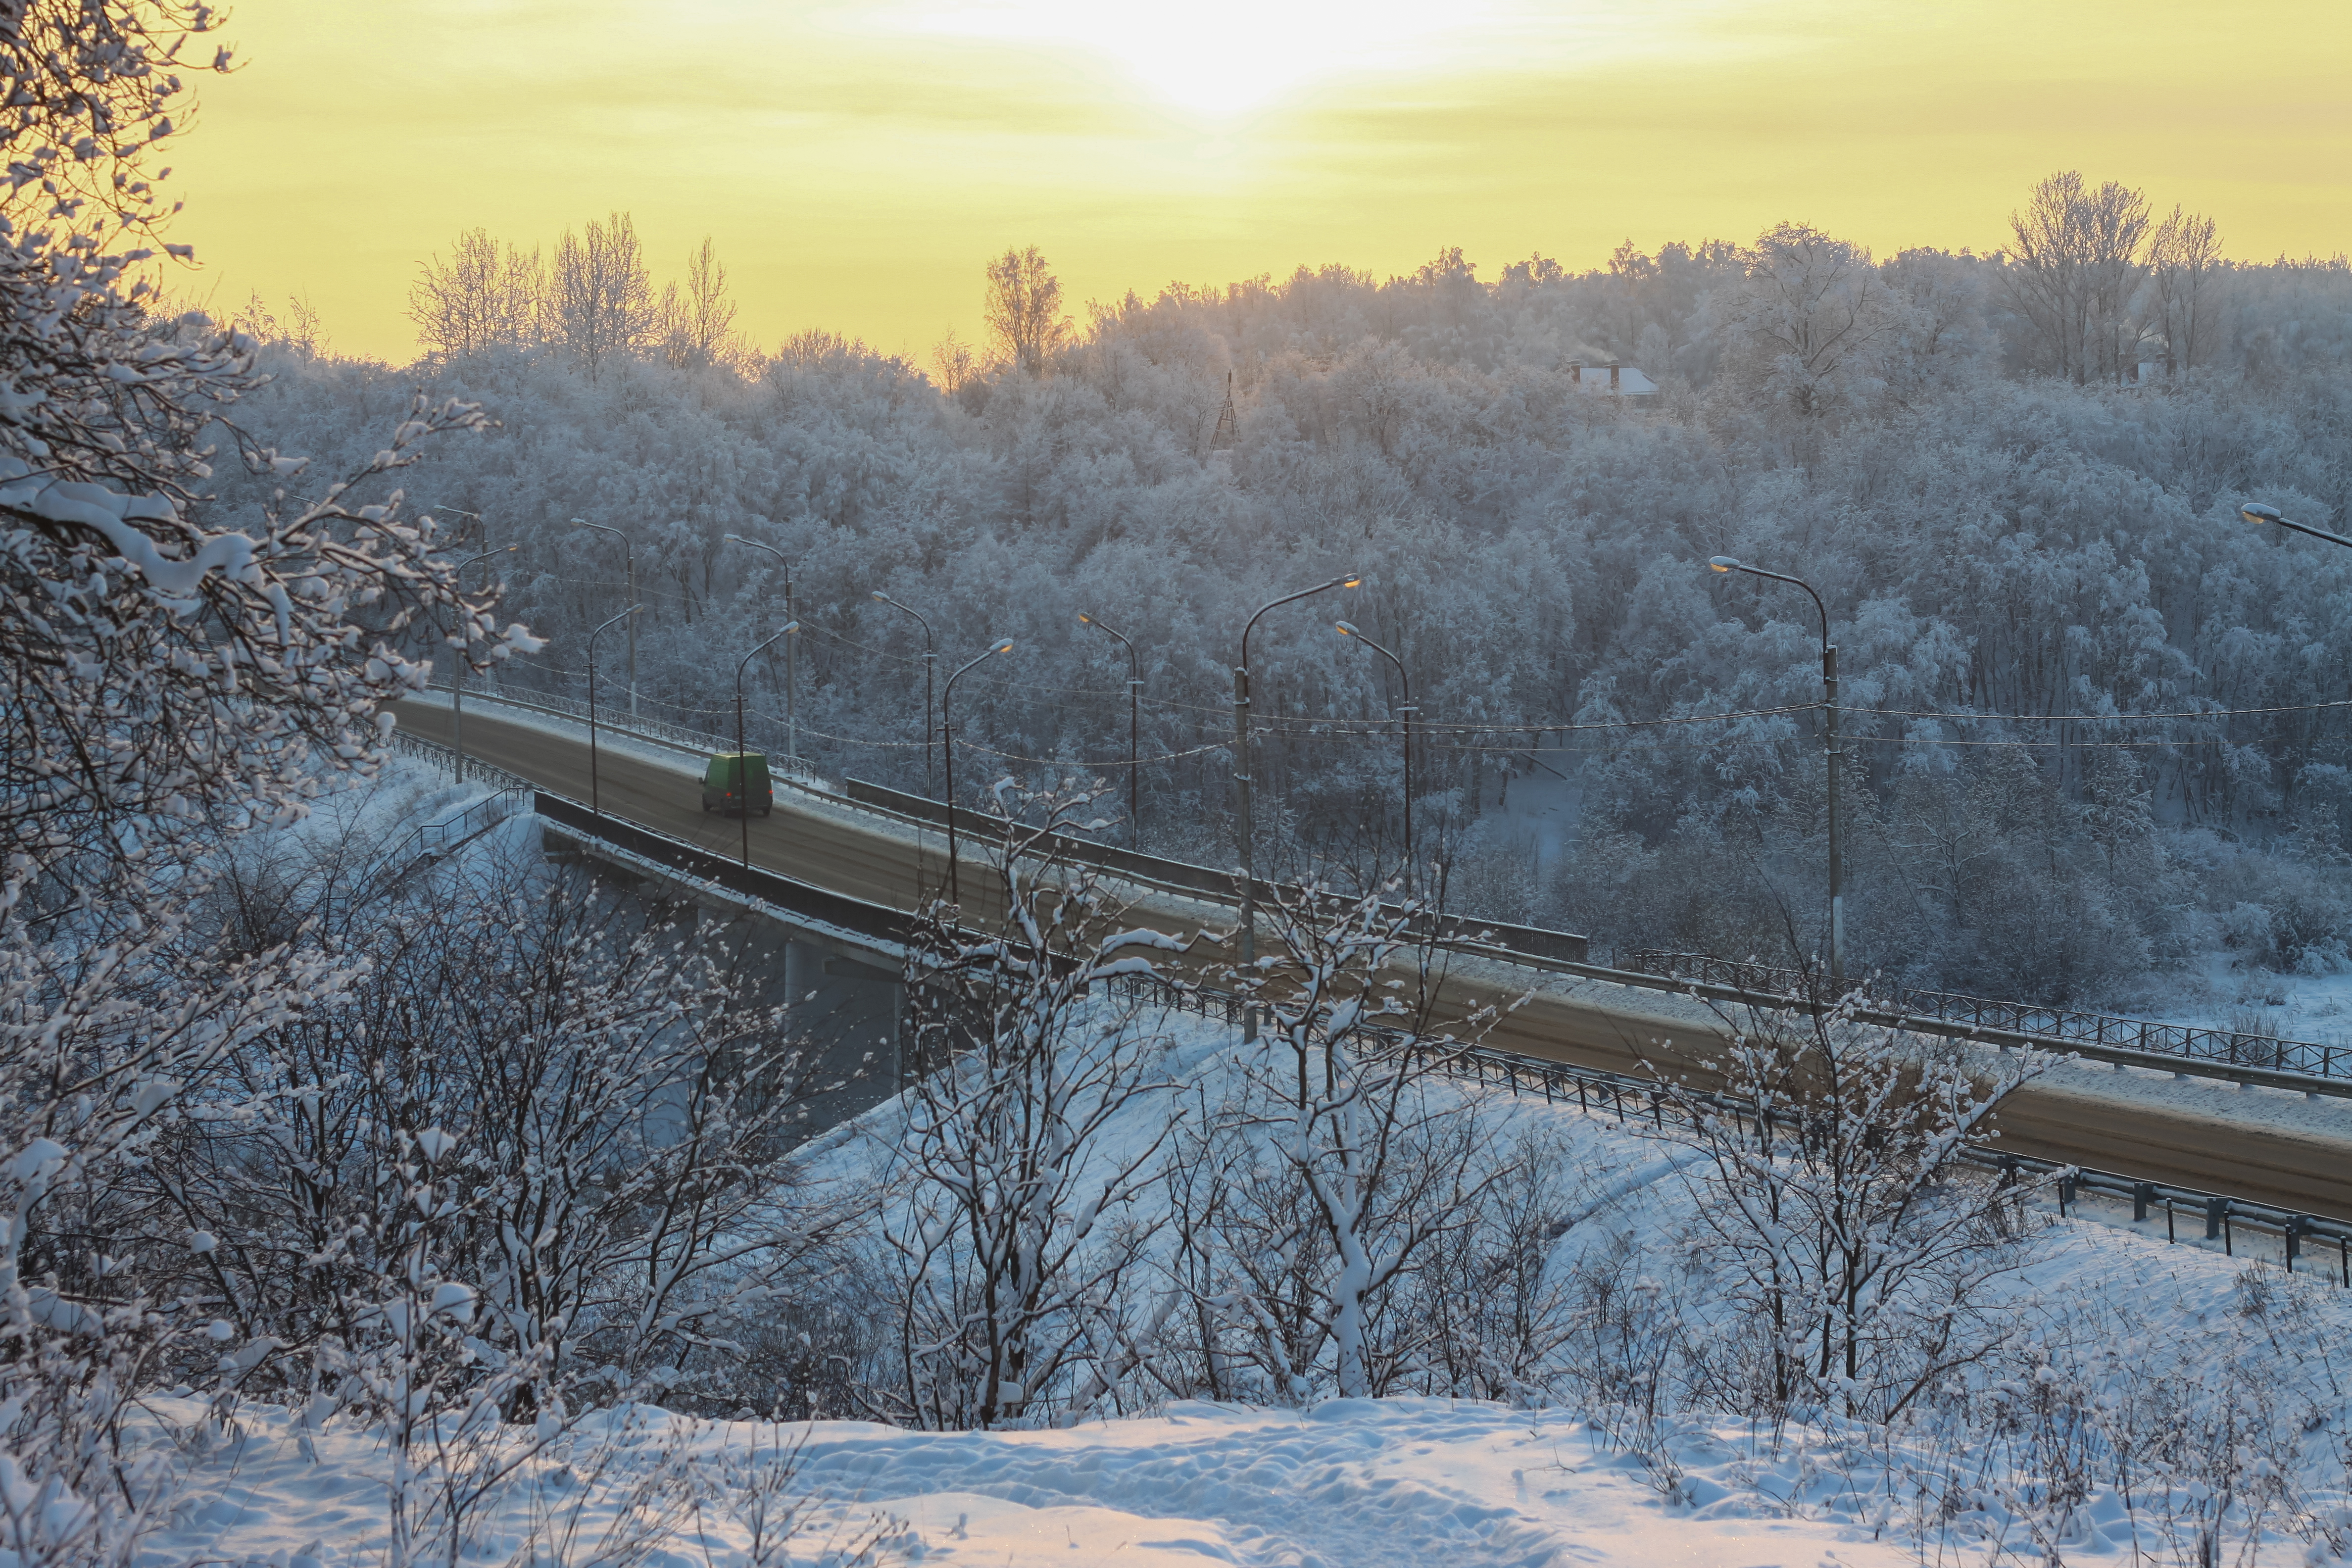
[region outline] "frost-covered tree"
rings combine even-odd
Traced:
[[[1475,1121],[1436,1083],[1447,1059],[1488,1020],[1483,1013],[1441,1029],[1433,1016],[1438,984],[1422,904],[1387,905],[1380,889],[1351,900],[1315,888],[1281,893],[1267,905],[1266,958],[1237,978],[1244,1003],[1265,1012],[1265,1041],[1246,1061],[1247,1092],[1219,1113],[1220,1133],[1194,1145],[1224,1192],[1184,1237],[1213,1315],[1204,1356],[1249,1364],[1262,1397],[1303,1404],[1328,1391],[1350,1399],[1381,1395],[1428,1353],[1434,1320],[1411,1312],[1403,1285],[1439,1237],[1473,1224],[1477,1202],[1502,1165],[1483,1162]]]
[[[1070,325],[1063,313],[1062,286],[1037,247],[1009,249],[987,264],[982,314],[987,330],[1007,360],[1023,371],[1035,374],[1067,338]]]
[[[499,348],[518,348],[534,341],[540,330],[544,281],[539,252],[525,254],[478,227],[458,235],[446,261],[436,255],[422,263],[410,292],[409,317],[416,324],[419,342],[428,353],[464,359]]]
[[[596,381],[609,362],[642,348],[656,329],[656,304],[632,215],[614,211],[605,222],[587,221],[583,237],[566,229],[557,242],[548,276],[546,318],[551,337],[592,382]]]

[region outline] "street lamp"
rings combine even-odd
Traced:
[[[1710,569],[1719,574],[1738,572],[1799,586],[1811,597],[1821,616],[1822,675],[1825,691],[1824,734],[1828,772],[1827,814],[1828,834],[1828,872],[1831,912],[1830,971],[1832,986],[1842,991],[1844,978],[1843,917],[1839,804],[1842,759],[1838,724],[1837,647],[1830,641],[1828,616],[1819,594],[1801,578],[1749,566],[1729,556],[1715,556],[1709,562]]]
[[[788,754],[797,762],[796,687],[796,654],[797,641],[787,645],[786,671]],[[771,545],[730,532],[724,539],[772,554],[782,564],[784,573],[784,613],[787,620],[797,626],[794,611],[793,588],[791,563],[782,551]]]
[[[1242,967],[1245,973],[1255,968],[1255,881],[1251,785],[1249,637],[1258,619],[1271,609],[1338,587],[1353,588],[1361,584],[1360,574],[1350,574],[1276,599],[1261,606],[1245,624],[1240,645],[1240,659],[1234,668],[1234,700],[1235,728],[1234,774],[1236,788],[1236,833],[1241,866],[1240,944]],[[1244,1009],[1244,1041],[1255,1041],[1257,1036],[1257,1016],[1254,1001]]]
[[[1082,624],[1092,626],[1116,639],[1126,647],[1130,662],[1129,690],[1130,700],[1130,739],[1129,766],[1129,833],[1130,847],[1140,850],[1139,800],[1139,696],[1142,685],[1139,673],[1139,662],[1136,648],[1129,638],[1087,613],[1080,612],[1077,617]]]
[[[1399,656],[1370,638],[1351,623],[1341,619],[1334,624],[1341,636],[1353,637],[1388,659],[1397,668],[1405,700],[1397,710],[1402,717],[1403,743],[1403,851],[1408,889],[1412,886],[1415,871],[1412,846],[1412,803],[1413,799],[1412,727],[1417,710],[1412,700],[1409,675]]]
[[[740,660],[735,676],[735,700],[738,742],[736,763],[738,792],[740,803],[741,834],[741,862],[744,869],[749,870],[749,806],[744,713],[743,676],[749,662],[777,641],[798,632],[800,623],[793,621],[785,625],[775,634],[753,648]]]
[[[620,620],[632,619],[644,606],[634,604],[626,609],[604,622],[591,632],[588,642],[588,721],[592,780],[592,814],[601,819],[597,756],[595,689],[596,662],[596,638]]]
[[[616,528],[590,522],[575,516],[570,520],[571,525],[609,533],[621,540],[624,545],[626,563],[628,597],[633,606],[632,615],[643,606],[638,604],[633,544],[628,536]],[[637,717],[636,624],[632,618],[628,630],[628,679],[630,713],[633,721]]]
[[[464,779],[464,754],[462,742],[462,694],[467,658],[465,648],[461,647],[452,683],[453,703],[453,747],[456,756],[456,782],[462,785]],[[497,555],[514,552],[519,547],[511,545],[484,552],[461,561],[453,573],[453,584],[462,595],[462,575],[467,566]]]
[[[2241,508],[2241,516],[2249,522],[2274,524],[2334,544],[2352,547],[2352,540],[2320,529],[2294,521],[2283,516],[2276,508],[2262,503],[2250,503]]]
[[[891,597],[882,591],[875,590],[868,595],[874,601],[898,608],[916,619],[923,630],[926,641],[924,657],[926,701],[924,724],[926,773],[925,795],[930,795],[933,788],[933,731],[932,727],[933,696],[936,665],[932,629],[927,618],[911,607]]]
[[[984,652],[950,675],[940,699],[940,723],[942,749],[945,760],[947,850],[950,903],[961,908],[957,855],[957,837],[952,780],[952,734],[947,708],[956,681],[964,674],[992,657],[1009,652],[1014,644],[1009,637],[994,641]]]

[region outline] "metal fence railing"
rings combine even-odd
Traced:
[[[389,739],[394,752],[454,772],[457,754],[449,746],[395,729]],[[465,771],[468,779],[480,782],[498,793],[522,792],[526,796],[541,788],[535,782],[470,755],[466,759]]]
[[[2315,1240],[2336,1251],[2336,1268],[2321,1268],[2342,1287],[2352,1288],[2352,1222],[2309,1215],[2253,1200],[2004,1152],[1986,1142],[1965,1146],[1960,1158],[2006,1183],[2050,1191],[2063,1217],[2080,1205],[2085,1194],[2132,1205],[2134,1225],[2150,1222],[2161,1209],[2168,1242],[2220,1240],[2226,1255],[2235,1257],[2242,1229],[2275,1238],[2284,1268],[2293,1273]],[[1433,1066],[1450,1076],[1520,1096],[1540,1094],[1549,1105],[1574,1104],[1583,1113],[1648,1124],[1656,1131],[1679,1116],[1674,1098],[1654,1082],[1624,1074],[1479,1046],[1423,1045],[1390,1031],[1374,1031],[1430,1055]],[[1124,977],[1113,984],[1124,994],[1176,1010],[1236,1022],[1243,1005],[1233,994],[1147,975]],[[1746,1119],[1756,1114],[1752,1103],[1682,1088],[1677,1094]],[[2186,1215],[2201,1233],[2184,1236],[2180,1219]]]
[[[2352,1046],[2287,1039],[2226,1029],[2164,1023],[2080,1010],[2023,1004],[1875,982],[1863,988],[1872,1011],[1901,1014],[1990,1031],[2032,1037],[2063,1043],[2133,1049],[2185,1059],[2352,1080]],[[1644,950],[1634,952],[1626,966],[1640,973],[1801,1000],[1809,998],[1821,979],[1794,967],[1722,960],[1700,954]]]

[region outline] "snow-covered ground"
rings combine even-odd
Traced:
[[[593,1415],[551,1442],[472,1523],[468,1562],[544,1562],[551,1531],[568,1531],[573,1563],[642,1536],[648,1564],[753,1564],[751,1475],[790,1455],[777,1494],[800,1510],[790,1552],[765,1563],[938,1562],[1003,1567],[1215,1563],[1371,1568],[1661,1564],[1747,1568],[2042,1560],[2030,1540],[2029,1508],[2001,1484],[2032,1479],[1979,1474],[1957,1516],[1927,1519],[1919,1478],[1941,1460],[1870,1429],[1831,1423],[1772,1433],[1699,1413],[1668,1419],[1641,1454],[1581,1412],[1418,1397],[1265,1410],[1188,1403],[1062,1431],[927,1434],[856,1421],[694,1423],[650,1408]],[[2306,1436],[2296,1479],[2306,1504],[2345,1492],[2337,1444],[2352,1405],[2336,1348],[2352,1339],[2352,1297],[2326,1279],[2163,1239],[2160,1220],[2134,1232],[2125,1214],[2055,1218],[1992,1291],[2032,1358],[2088,1388],[2264,1375]],[[384,1562],[388,1458],[379,1434],[335,1420],[311,1434],[288,1412],[249,1406],[215,1430],[196,1401],[163,1399],[153,1405],[189,1457],[189,1490],[150,1560],[347,1568]],[[1612,1120],[1486,1091],[1476,1092],[1496,1143],[1543,1133],[1566,1170],[1569,1226],[1553,1245],[1551,1268],[1631,1244],[1662,1279],[1688,1268],[1689,1157]],[[2096,1478],[2066,1521],[2063,1561],[2137,1562],[2132,1542],[2167,1562],[2198,1483],[2142,1479],[2133,1501]],[[887,1176],[904,1113],[892,1102],[820,1139],[810,1152],[820,1174],[855,1184]],[[1196,1091],[1232,1079],[1241,1047],[1222,1026],[1171,1019],[1163,1068]],[[1162,1094],[1135,1102],[1103,1134],[1108,1155],[1147,1137],[1171,1108]],[[2247,1562],[2304,1562],[2311,1542],[2280,1513]]]
[[[1162,1414],[1059,1432],[933,1435],[846,1421],[771,1426],[685,1422],[655,1410],[590,1419],[527,1464],[514,1489],[476,1521],[468,1562],[513,1561],[551,1518],[572,1530],[578,1563],[651,1522],[661,1537],[644,1561],[667,1568],[732,1568],[755,1563],[743,1499],[723,1486],[724,1472],[792,1454],[793,1491],[806,1509],[789,1562],[841,1561],[872,1542],[870,1560],[970,1564],[976,1568],[1202,1568],[1211,1563],[1295,1568],[1544,1568],[1550,1564],[1885,1565],[1916,1562],[1905,1545],[1862,1524],[1825,1484],[1803,1517],[1763,1505],[1734,1472],[1739,1431],[1688,1433],[1684,1452],[1695,1460],[1682,1501],[1665,1502],[1640,1461],[1604,1447],[1574,1419],[1430,1399],[1328,1403],[1305,1413],[1178,1405]],[[386,1455],[369,1434],[330,1430],[308,1440],[284,1412],[244,1414],[194,1467],[195,1487],[150,1556],[286,1568],[361,1568],[384,1560]],[[707,1494],[697,1503],[659,1490],[663,1472],[698,1471]],[[204,1426],[197,1402],[161,1400],[157,1415],[193,1432]]]

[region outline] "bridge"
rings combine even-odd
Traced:
[[[780,775],[774,814],[748,823],[750,869],[738,867],[746,825],[700,810],[698,737],[635,733],[625,747],[606,722],[592,788],[588,740],[571,719],[554,710],[468,695],[463,723],[466,753],[533,784],[556,824],[642,857],[649,870],[693,857],[695,877],[780,904],[797,899],[813,928],[852,931],[878,963],[898,948],[891,936],[945,879],[945,843],[931,803],[865,785],[838,791]],[[2200,1058],[2085,1038],[2060,1038],[1930,1015],[1874,1010],[1865,1018],[1999,1047],[2034,1047],[2089,1058],[2024,1088],[2000,1113],[2001,1149],[2029,1159],[2088,1167],[2131,1181],[2234,1196],[2295,1215],[2352,1216],[2352,1079],[2283,1069],[2275,1061]],[[1451,1001],[1463,1007],[1527,997],[1486,1038],[1499,1056],[1571,1069],[1635,1077],[1715,1055],[1727,1030],[1710,1009],[1786,1004],[1783,998],[1730,983],[1593,966],[1572,937],[1481,923],[1452,934],[1446,984]],[[1136,896],[1134,920],[1172,931],[1229,929],[1234,919],[1232,876],[1091,846],[1087,851]],[[2152,1072],[2205,1085],[2188,1106],[2105,1093],[2086,1076],[2095,1070]],[[961,885],[969,918],[978,925],[1000,915],[998,889],[977,834],[963,843]],[[2249,1094],[2324,1096],[2310,1131],[2290,1130],[2256,1116]],[[453,737],[450,709],[427,700],[396,706],[403,731],[446,746]],[[817,907],[835,899],[831,921]]]

